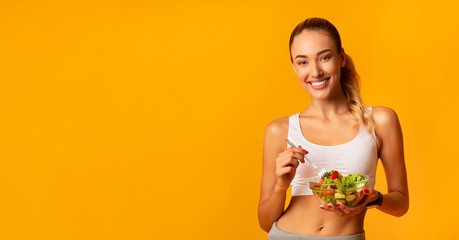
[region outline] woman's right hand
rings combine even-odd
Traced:
[[[275,187],[280,190],[287,190],[289,186],[295,175],[299,162],[304,163],[304,155],[308,153],[307,151],[303,149],[299,146],[300,147],[291,147],[280,153],[276,159],[276,173],[277,181]]]

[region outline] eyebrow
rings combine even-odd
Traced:
[[[331,51],[330,49],[325,49],[321,51],[316,54],[316,55],[320,55],[326,52]],[[297,58],[307,58],[307,56],[305,55],[298,55],[294,58],[296,59]]]

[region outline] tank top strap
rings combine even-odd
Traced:
[[[373,125],[373,129],[371,134],[373,138],[373,139],[375,142],[375,144],[377,140],[375,130]],[[373,107],[371,106],[365,106],[370,112],[371,116],[372,115],[372,111]]]
[[[301,144],[299,143],[302,142],[302,133],[301,128],[299,124],[299,117],[300,113],[296,113],[289,117],[289,122],[288,137],[289,137],[294,140],[297,144]],[[288,144],[287,143],[287,147],[293,147]]]

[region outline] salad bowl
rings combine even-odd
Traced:
[[[349,207],[355,206],[359,204],[364,199],[365,195],[363,190],[369,186],[369,177],[365,175],[359,174],[351,174],[343,175],[337,171],[332,170],[324,178],[318,177],[312,178],[309,185],[315,197],[321,202],[325,204],[333,204],[335,205],[339,202]]]

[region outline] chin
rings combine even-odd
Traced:
[[[328,95],[311,95],[311,99],[319,100],[323,100],[321,101],[325,100],[330,99],[330,96]]]
[[[311,98],[311,99],[324,100],[331,98],[331,94],[329,90],[322,90],[320,91],[308,89],[306,91],[308,92]]]

